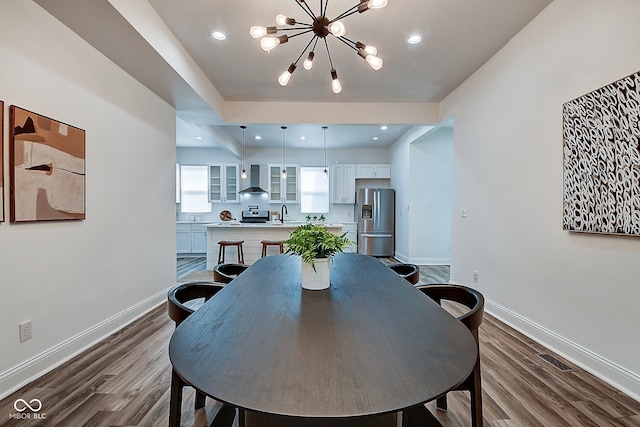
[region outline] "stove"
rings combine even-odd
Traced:
[[[242,217],[240,223],[266,223],[269,219],[269,211],[263,210],[250,210],[248,211],[242,211]]]

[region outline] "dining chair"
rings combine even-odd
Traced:
[[[170,318],[175,322],[176,328],[196,310],[202,303],[207,301],[224,288],[225,283],[201,281],[195,282],[181,283],[169,289],[167,299],[167,311]],[[191,386],[185,381],[172,369],[170,397],[170,426],[179,426],[181,421],[182,393],[184,386]],[[229,405],[223,404],[211,425],[220,426],[231,426],[235,417],[236,408]],[[194,410],[202,409],[205,405],[206,396],[196,388]]]
[[[460,304],[469,309],[456,318],[469,329],[475,340],[478,353],[475,365],[473,370],[463,383],[451,391],[461,390],[470,392],[471,412],[472,427],[483,427],[482,404],[481,375],[480,366],[479,337],[479,327],[483,321],[484,305],[484,298],[482,294],[476,290],[462,285],[444,284],[436,284],[434,285],[423,285],[415,287],[442,306],[442,301],[449,301]],[[436,405],[439,410],[447,410],[447,395],[445,394],[436,399]]]
[[[230,263],[226,264],[219,264],[213,267],[213,278],[215,282],[224,283],[229,283],[236,277],[248,268],[249,268],[249,265],[243,264],[233,264]]]
[[[397,263],[388,265],[389,269],[390,268],[403,278],[411,283],[411,284],[416,285],[419,281],[419,267],[413,264]]]

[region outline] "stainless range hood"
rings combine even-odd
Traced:
[[[267,193],[267,191],[261,188],[260,183],[260,165],[250,165],[250,186],[240,191],[241,194],[248,193]]]

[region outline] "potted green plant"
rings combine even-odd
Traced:
[[[305,224],[298,227],[291,232],[289,239],[284,242],[287,246],[287,253],[291,254],[300,255],[302,262],[302,284],[303,288],[316,290],[328,288],[330,284],[329,275],[331,258],[338,252],[342,252],[353,243],[346,236],[347,233],[340,235],[331,234],[326,227],[314,224]]]

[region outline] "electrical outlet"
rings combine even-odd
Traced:
[[[478,273],[477,271],[473,271],[473,281],[477,283],[478,281]]]
[[[30,320],[19,324],[20,342],[22,342],[32,338],[32,325]]]

